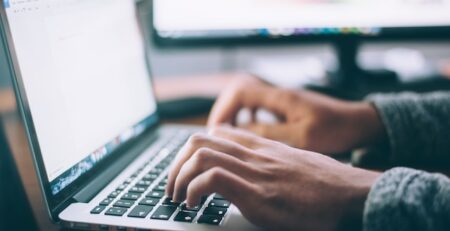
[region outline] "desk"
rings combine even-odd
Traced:
[[[48,217],[41,192],[39,186],[27,141],[23,125],[16,109],[16,105],[14,95],[12,90],[4,90],[0,92],[0,112],[4,119],[5,127],[9,142],[22,179],[36,220],[41,230],[51,231],[61,229],[58,225],[51,223]],[[219,75],[197,76],[190,76],[163,78],[155,78],[155,91],[159,100],[173,99],[177,97],[192,96],[207,96],[212,97],[216,96],[230,80],[237,77],[241,77],[241,74],[223,74]],[[199,117],[167,122],[173,123],[194,124],[198,125],[205,124],[207,114]]]

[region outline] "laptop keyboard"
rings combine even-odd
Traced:
[[[170,164],[174,159],[179,150],[186,141],[190,134],[189,132],[177,132],[164,147],[161,151],[165,150],[165,156],[156,166],[145,172],[147,168],[157,156],[153,157],[145,163],[134,173],[105,198],[94,208],[89,212],[92,214],[121,217],[124,216],[135,218],[146,219],[163,220],[177,222],[194,223],[214,225],[220,225],[231,203],[220,195],[216,194],[203,197],[200,205],[193,208],[188,208],[185,203],[178,203],[165,196],[165,188],[167,184],[167,175],[166,171]]]

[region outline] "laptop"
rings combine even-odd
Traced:
[[[138,19],[134,0],[4,0],[1,12],[2,28],[13,77],[16,96],[25,126],[38,177],[50,218],[67,228],[97,230],[255,230],[259,229],[248,222],[234,205],[220,195],[214,194],[204,196],[201,205],[191,209],[172,201],[164,195],[168,169],[179,149],[193,132],[203,131],[201,127],[169,125],[160,125],[145,50],[145,43]]]

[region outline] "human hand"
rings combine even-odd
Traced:
[[[259,226],[272,230],[338,230],[348,222],[355,224],[361,223],[364,203],[371,186],[379,174],[342,164],[324,155],[292,148],[284,144],[263,138],[247,132],[231,128],[216,128],[211,130],[210,135],[199,134],[192,136],[179,153],[170,172],[166,192],[174,201],[182,201],[186,199],[188,206],[194,206],[198,204],[202,196],[217,192],[235,204],[249,221]]]
[[[254,78],[245,78],[233,83],[221,94],[213,108],[208,121],[209,128],[225,123],[236,125],[236,116],[241,109],[247,108],[254,113],[259,109],[266,109],[274,113],[280,118],[280,122],[275,124],[266,124],[255,121],[242,127],[264,137],[283,142],[294,147],[329,154],[336,154],[371,145],[383,140],[385,136],[384,128],[375,108],[371,104],[364,102],[349,102],[336,99],[317,93],[305,90],[299,92],[272,87]]]

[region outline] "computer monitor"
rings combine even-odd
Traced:
[[[188,1],[170,0],[153,0],[153,28],[158,42],[162,44],[205,41],[217,41],[226,42],[246,39],[261,40],[288,40],[303,41],[347,37],[373,38],[386,37],[432,37],[440,36],[444,33],[449,34],[450,30],[450,0],[391,0],[387,1],[371,0],[212,0],[192,0]]]
[[[386,1],[374,0],[192,0],[188,1],[170,0],[153,0],[152,15],[153,37],[156,44],[161,47],[204,45],[223,45],[272,44],[289,42],[299,44],[310,42],[331,42],[337,49],[341,76],[351,79],[350,75],[360,71],[356,61],[358,42],[363,41],[371,41],[393,39],[450,39],[450,0],[390,0]]]

